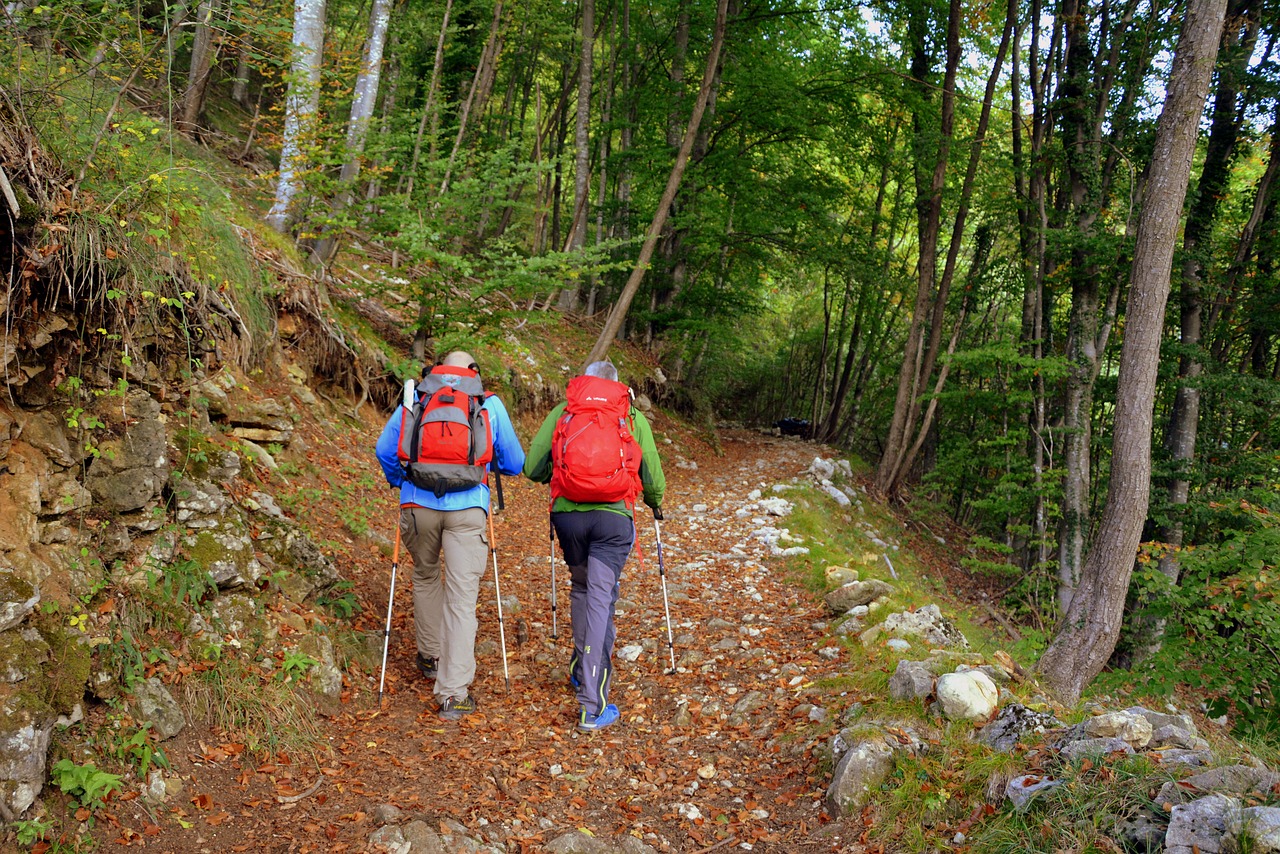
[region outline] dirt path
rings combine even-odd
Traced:
[[[183,851],[369,851],[376,804],[393,804],[403,812],[397,823],[420,819],[439,831],[452,819],[474,836],[512,851],[538,851],[555,838],[582,827],[601,840],[629,833],[657,850],[854,851],[840,826],[827,825],[820,804],[827,781],[812,750],[835,730],[838,708],[811,712],[808,704],[833,698],[811,693],[814,681],[838,672],[840,664],[818,653],[825,639],[816,598],[785,578],[765,545],[751,537],[757,513],[740,514],[751,491],[789,481],[808,468],[815,446],[743,432],[722,435],[723,456],[689,450],[694,466],[671,445],[662,447],[669,486],[662,532],[678,672],[670,674],[652,520],[642,513],[640,532],[643,566],[634,554],[623,575],[612,696],[623,714],[620,723],[601,733],[581,734],[572,729],[578,707],[565,671],[572,647],[568,623],[568,580],[558,552],[559,639],[551,639],[546,489],[513,477],[505,480],[506,510],[495,518],[511,687],[505,689],[491,570],[481,590],[477,680],[472,689],[481,711],[455,724],[438,720],[429,684],[415,671],[407,561],[397,586],[386,699],[381,712],[374,709],[377,672],[352,680],[348,712],[325,722],[333,754],[317,766],[289,759],[255,768],[204,743],[194,756],[175,758],[192,782],[182,796],[191,828],[180,834],[165,828],[148,848]],[[341,571],[354,581],[365,609],[359,627],[381,636],[391,563],[373,543],[345,538],[352,551]],[[374,433],[357,430],[313,458],[370,455]],[[384,528],[393,530],[394,512],[385,487],[375,498],[388,503]],[[643,648],[633,662],[618,654],[629,645]]]

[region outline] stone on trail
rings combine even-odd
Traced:
[[[1083,722],[1082,729],[1085,734],[1093,738],[1120,738],[1136,749],[1144,748],[1150,743],[1152,736],[1152,725],[1144,716],[1123,712],[1110,712],[1095,716]]]
[[[1069,741],[1061,747],[1061,755],[1068,760],[1073,760],[1079,758],[1088,758],[1097,759],[1113,753],[1121,753],[1130,754],[1134,753],[1132,746],[1121,738],[1113,737],[1100,737],[1098,738],[1086,738]]]
[[[1275,786],[1280,785],[1280,774],[1266,769],[1239,765],[1211,769],[1177,782],[1171,781],[1164,784],[1157,795],[1157,803],[1185,803],[1195,791],[1227,793],[1242,796],[1252,792],[1267,793]]]
[[[889,692],[891,697],[896,700],[924,699],[933,693],[934,675],[924,662],[905,660],[899,661],[894,672],[889,681]]]
[[[545,850],[551,854],[656,854],[655,849],[632,836],[626,834],[611,837],[601,838],[590,836],[580,830],[575,830],[556,838],[548,843]]]
[[[178,704],[159,679],[153,677],[135,685],[134,690],[134,698],[131,709],[140,721],[152,723],[152,731],[161,742],[175,736],[186,726],[186,720]]]
[[[946,717],[953,720],[988,720],[998,707],[999,692],[993,681],[984,673],[975,670],[958,673],[945,674],[939,678],[935,689],[939,703]]]
[[[920,750],[920,742],[914,733],[899,727],[875,723],[846,728],[832,738],[830,745],[833,758],[838,759],[826,797],[827,811],[833,816],[840,816],[860,807],[870,800],[872,793],[891,773],[899,750],[914,754]]]
[[[1219,854],[1228,850],[1224,843],[1228,815],[1239,811],[1239,800],[1214,793],[1187,804],[1180,804],[1173,807],[1164,843],[1166,854]]]
[[[827,593],[824,597],[824,603],[830,612],[837,615],[846,613],[856,607],[866,605],[882,596],[891,595],[895,589],[887,583],[878,579],[855,580]]]

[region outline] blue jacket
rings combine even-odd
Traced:
[[[375,453],[390,486],[400,488],[400,505],[411,504],[442,511],[451,511],[479,507],[488,512],[490,504],[490,488],[482,484],[465,491],[449,493],[437,498],[434,493],[421,489],[406,479],[397,455],[403,406],[398,406],[386,424],[377,442]],[[494,446],[494,461],[490,465],[491,472],[495,466],[503,474],[514,476],[520,474],[524,465],[525,455],[508,413],[498,397],[489,395],[482,407],[488,411]]]

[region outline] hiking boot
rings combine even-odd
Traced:
[[[578,731],[591,732],[606,728],[619,720],[620,714],[616,705],[608,703],[599,715],[591,715],[582,707],[577,727]]]
[[[476,711],[477,705],[473,697],[469,695],[463,698],[446,698],[442,704],[438,714],[441,719],[455,721]]]
[[[438,672],[438,657],[425,657],[420,653],[417,654],[417,666],[423,676],[428,679],[436,679]]]

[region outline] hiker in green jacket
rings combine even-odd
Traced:
[[[577,728],[589,732],[607,727],[620,719],[617,706],[608,702],[612,653],[615,641],[614,614],[622,569],[635,542],[634,506],[640,496],[660,521],[665,479],[650,425],[644,415],[632,406],[630,388],[617,381],[617,370],[610,362],[595,362],[569,383],[565,401],[550,412],[530,445],[523,471],[532,481],[551,484],[551,520],[572,578],[570,614],[575,645],[569,673],[580,705]]]

